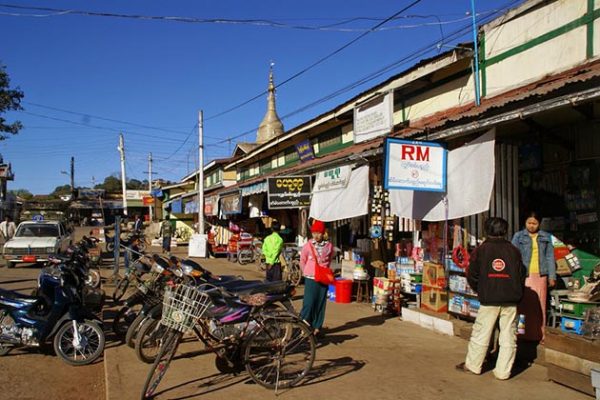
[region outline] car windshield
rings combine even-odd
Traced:
[[[23,224],[25,225],[20,225],[15,235],[17,237],[59,237],[57,225],[45,224]]]

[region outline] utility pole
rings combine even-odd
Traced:
[[[150,196],[152,196],[152,153],[149,153],[148,160],[149,165],[148,168],[148,172],[149,176],[148,179]],[[149,206],[149,217],[151,223],[153,220],[153,206],[151,203]]]
[[[70,173],[70,182],[72,198],[74,197],[75,189],[74,182],[75,160],[75,159],[72,155],[71,159],[71,163],[70,168],[71,166]]]
[[[204,215],[204,176],[203,167],[204,163],[203,146],[203,113],[201,109],[198,114],[199,142],[199,168],[198,172],[199,176],[198,189],[198,213],[199,233],[203,236],[205,232]]]
[[[121,132],[119,139],[119,143],[118,150],[120,154],[121,171],[122,187],[122,194],[123,204],[124,216],[128,216],[127,209],[126,184],[125,163],[125,157],[124,138]]]

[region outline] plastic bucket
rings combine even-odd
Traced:
[[[335,303],[351,303],[353,280],[339,280],[335,282]]]

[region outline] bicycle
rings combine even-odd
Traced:
[[[300,253],[298,248],[294,247],[286,247],[282,252],[280,259],[282,262],[282,274],[283,280],[287,281],[296,286],[300,285],[302,280],[303,275],[300,266]]]
[[[203,342],[208,352],[214,352],[217,356],[217,368],[223,372],[240,371],[244,366],[254,382],[266,388],[272,389],[287,388],[295,385],[305,378],[312,367],[315,358],[316,344],[315,339],[309,326],[297,316],[286,312],[270,312],[264,308],[269,305],[268,295],[262,294],[236,297],[229,295],[225,289],[209,285],[203,285],[197,288],[180,284],[176,289],[167,289],[164,300],[161,324],[166,328],[158,354],[145,382],[141,398],[152,397],[170,365],[184,333],[192,330],[198,339]]]

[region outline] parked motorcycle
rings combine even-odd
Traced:
[[[7,355],[15,346],[38,347],[52,339],[55,353],[70,365],[85,365],[94,362],[102,353],[104,349],[105,339],[100,320],[92,311],[84,305],[84,289],[83,276],[71,258],[53,258],[53,266],[42,271],[39,278],[39,287],[35,296],[23,295],[14,291],[0,289],[0,356]]]

